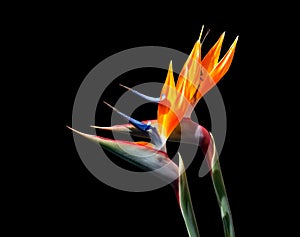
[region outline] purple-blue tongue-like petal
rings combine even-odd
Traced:
[[[151,127],[150,123],[148,123],[146,124],[135,119],[134,119],[127,115],[123,113],[117,109],[106,102],[103,102],[107,105],[120,115],[128,121],[138,129],[144,132],[147,132]]]
[[[120,115],[127,120],[134,126],[139,130],[148,134],[149,135],[151,139],[151,143],[155,146],[156,149],[161,150],[165,150],[164,142],[163,141],[160,136],[156,127],[152,126],[151,125],[151,121],[147,121],[149,122],[147,124],[134,119],[127,115],[121,112],[117,109],[106,102],[103,103],[107,104],[110,107]]]

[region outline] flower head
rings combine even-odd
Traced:
[[[121,85],[135,94],[149,101],[158,103],[157,116],[157,120],[138,121],[106,103],[110,107],[121,116],[125,118],[131,124],[117,125],[110,127],[96,127],[98,128],[118,131],[128,133],[140,137],[151,137],[151,143],[143,142],[129,142],[112,140],[110,142],[121,143],[125,142],[127,147],[135,147],[139,150],[142,146],[153,151],[161,151],[166,153],[165,141],[169,138],[176,141],[180,139],[177,135],[176,129],[181,122],[181,142],[196,143],[200,140],[200,144],[206,151],[210,138],[206,129],[190,120],[190,115],[197,103],[225,74],[228,70],[232,62],[238,38],[236,38],[229,49],[219,61],[221,49],[225,34],[225,32],[221,35],[217,41],[203,58],[201,52],[203,41],[201,42],[204,27],[202,27],[200,35],[184,65],[183,66],[176,83],[173,74],[172,61],[170,62],[168,72],[163,86],[159,98],[154,98],[146,95],[122,85]],[[107,144],[108,139],[98,137],[97,140],[100,144]],[[125,156],[121,151],[120,153],[121,158]],[[119,154],[114,149],[113,152]]]
[[[202,47],[201,39],[203,28],[203,26],[199,38],[196,42],[192,50],[179,75],[176,85],[175,85],[171,62],[170,64],[166,80],[161,92],[161,96],[165,95],[165,100],[161,101],[158,106],[157,121],[159,125],[159,131],[166,140],[184,117],[190,117],[192,111],[200,99],[223,77],[230,67],[234,54],[238,37],[234,41],[230,48],[220,61],[219,58],[225,33],[223,33],[215,44],[204,57],[202,60],[201,55],[201,45]]]

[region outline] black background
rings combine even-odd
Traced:
[[[178,22],[170,19],[162,22],[151,21],[138,25],[135,20],[125,23],[112,23],[108,25],[104,22],[99,23],[97,36],[84,32],[78,31],[77,27],[68,33],[65,44],[66,56],[68,61],[72,58],[72,63],[68,62],[69,70],[63,80],[67,80],[69,85],[66,89],[68,97],[68,102],[66,109],[68,113],[62,126],[71,123],[71,116],[72,104],[77,89],[87,73],[99,62],[114,53],[128,48],[147,45],[158,45],[176,49],[189,53],[198,37],[202,24],[212,30],[204,45],[209,49],[223,31],[227,31],[223,54],[233,41],[236,36],[241,34],[241,45],[238,44],[237,52],[231,69],[227,76],[220,83],[220,89],[225,101],[228,112],[228,134],[221,160],[236,227],[237,235],[248,222],[242,219],[243,205],[241,201],[247,189],[245,185],[245,174],[238,167],[248,160],[240,161],[239,153],[235,150],[236,140],[240,139],[237,131],[243,127],[243,117],[235,118],[234,114],[238,115],[241,111],[242,102],[238,107],[235,101],[240,97],[239,86],[246,86],[239,74],[242,58],[243,32],[239,32],[239,28],[229,25],[220,25],[207,22],[198,21]],[[175,196],[170,186],[146,193],[133,193],[121,191],[107,186],[96,179],[84,166],[77,154],[72,139],[72,133],[66,129],[66,142],[70,152],[63,158],[68,160],[66,170],[62,170],[64,179],[59,182],[65,183],[63,192],[57,198],[60,207],[58,211],[67,218],[72,218],[76,224],[75,228],[92,230],[102,232],[110,232],[110,236],[115,236],[121,231],[122,235],[139,236],[145,233],[149,236],[187,236],[187,234]],[[203,158],[202,153],[198,152],[198,158],[189,170],[190,186],[196,214],[201,234],[205,236],[221,236],[223,232],[220,214],[209,175],[201,179],[196,176]],[[146,69],[128,73],[117,80],[125,85],[132,86],[139,83],[140,77],[145,81],[153,81],[164,82],[167,71]],[[113,104],[118,98],[118,93],[126,92],[115,82],[101,99]],[[96,119],[97,123],[107,125],[111,111],[100,103]],[[137,119],[155,118],[155,105],[149,105],[135,114]],[[199,103],[198,110],[202,124],[209,128],[210,123],[205,103]],[[126,168],[137,170],[126,163],[113,159],[118,164]],[[77,42],[76,37],[79,33],[81,38],[89,38]],[[69,42],[75,39],[76,45],[70,48]],[[73,223],[66,229],[73,229]],[[58,226],[66,223],[58,221]],[[246,147],[242,142],[240,145]]]
[[[266,224],[273,214],[271,202],[276,184],[268,174],[270,156],[265,156],[265,142],[261,135],[269,131],[269,116],[275,105],[271,99],[276,93],[269,84],[270,71],[266,71],[267,58],[275,57],[274,49],[277,43],[270,41],[270,37],[278,32],[279,24],[271,18],[265,18],[261,12],[246,14],[239,5],[240,10],[230,10],[215,12],[210,8],[186,4],[179,9],[160,9],[159,5],[130,9],[116,11],[111,7],[104,6],[83,8],[61,7],[47,8],[28,16],[28,21],[20,21],[19,25],[23,29],[25,54],[34,57],[39,89],[35,89],[31,101],[38,102],[36,120],[43,125],[40,130],[47,141],[38,138],[34,150],[38,158],[32,166],[35,172],[28,172],[30,178],[24,187],[26,191],[19,190],[24,198],[19,204],[26,209],[19,214],[21,220],[29,219],[29,225],[25,224],[23,228],[39,233],[43,231],[54,234],[77,234],[107,236],[188,236],[184,224],[173,190],[168,186],[151,192],[137,193],[120,191],[106,185],[95,178],[85,167],[76,151],[71,131],[65,125],[71,125],[73,103],[78,89],[87,74],[101,61],[119,51],[134,47],[154,45],[172,48],[188,54],[198,37],[203,23],[210,32],[204,43],[203,50],[204,55],[223,32],[226,32],[221,54],[225,53],[238,34],[239,39],[232,64],[228,72],[218,84],[219,89],[223,97],[227,115],[227,136],[220,158],[221,165],[230,203],[237,236],[255,236],[258,231],[270,232],[273,227]],[[223,231],[221,217],[209,174],[201,179],[197,175],[203,156],[199,151],[199,159],[195,159],[187,172],[193,202],[201,236],[223,236]],[[149,69],[130,73],[118,79],[128,86],[139,84],[140,77],[144,76],[145,80],[163,82],[167,73],[163,71]],[[205,103],[201,100],[196,109],[201,124],[210,129],[209,115]],[[110,86],[114,93],[105,93],[104,99],[113,104],[124,91],[115,84]],[[107,123],[106,117],[110,116],[111,110],[99,103],[95,121]],[[150,105],[143,109],[155,117],[155,107]],[[135,168],[112,157],[116,163],[129,169]],[[141,110],[135,113],[136,119],[146,119]]]
[[[250,164],[251,156],[239,153],[249,149],[249,144],[242,141],[241,136],[247,129],[247,123],[244,119],[248,114],[248,101],[242,101],[247,91],[246,87],[250,85],[249,80],[243,76],[243,56],[246,43],[243,38],[244,29],[232,24],[222,24],[207,22],[206,18],[181,21],[170,19],[158,20],[154,17],[138,16],[136,18],[147,19],[143,24],[135,19],[125,22],[121,19],[115,23],[108,20],[98,22],[93,29],[86,29],[84,25],[79,28],[75,23],[66,26],[66,32],[61,33],[65,36],[60,39],[65,60],[62,66],[66,73],[63,77],[62,81],[68,81],[65,91],[67,104],[64,109],[68,112],[61,126],[71,123],[72,104],[78,88],[81,82],[89,71],[102,60],[111,55],[127,48],[150,45],[158,45],[172,48],[189,53],[198,37],[202,24],[212,30],[205,43],[206,51],[214,43],[223,31],[227,31],[224,46],[224,50],[228,49],[236,36],[240,34],[240,40],[232,66],[228,74],[222,80],[219,85],[228,112],[228,132],[225,145],[221,157],[221,161],[236,228],[237,235],[241,236],[244,231],[249,228],[249,218],[244,219],[246,208],[244,197],[255,191],[248,176],[254,173],[246,173],[244,167]],[[78,156],[69,130],[65,129],[66,143],[69,153],[65,154],[64,160],[65,168],[60,167],[63,179],[59,181],[63,188],[56,198],[59,205],[57,213],[60,216],[56,224],[64,229],[73,231],[77,229],[93,231],[101,233],[109,232],[112,237],[120,233],[125,236],[139,236],[143,235],[152,236],[188,236],[172,188],[168,186],[151,192],[141,193],[133,193],[121,191],[107,186],[96,179],[85,167]],[[203,158],[199,151],[199,160],[195,162],[188,172],[192,197],[197,218],[202,236],[222,236],[223,232],[220,214],[209,175],[201,179],[196,176]],[[139,83],[140,77],[144,80],[164,82],[166,73],[159,70],[146,69],[130,73],[119,80],[123,84],[131,86]],[[102,99],[112,103],[118,99],[118,93],[125,91],[114,82],[110,92]],[[97,124],[106,124],[105,115],[110,115],[112,111],[99,103]],[[204,103],[200,103],[198,110],[202,124],[209,126],[209,119]],[[155,118],[155,106],[148,106],[152,112],[145,110],[135,114],[137,119]],[[114,159],[118,164],[128,168],[135,169],[125,163]],[[67,225],[62,219],[74,220]],[[57,166],[62,166],[60,161]]]

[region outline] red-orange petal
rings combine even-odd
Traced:
[[[195,93],[194,92],[190,91],[191,85],[195,85],[193,86],[197,88],[197,84],[199,80],[199,68],[201,61],[201,47],[200,40],[197,40],[190,54],[181,71],[178,80],[176,84],[176,88],[178,92],[184,94],[184,96],[188,99],[192,96],[190,95]]]
[[[158,132],[166,138],[172,131],[170,131],[171,127],[173,127],[172,124],[176,124],[175,128],[176,127],[178,123],[176,116],[174,116],[174,113],[170,111],[170,109],[171,105],[175,103],[176,97],[176,91],[174,78],[172,66],[172,62],[170,62],[167,77],[161,92],[161,98],[164,94],[165,95],[165,99],[161,102],[158,105],[157,117],[158,125]]]
[[[219,38],[217,42],[215,44],[209,51],[205,56],[202,61],[201,63],[206,69],[209,72],[213,69],[218,62],[219,57],[221,50],[221,49],[225,34],[225,31]]]
[[[216,84],[222,77],[223,77],[228,70],[230,66],[233,59],[234,54],[236,46],[238,39],[238,37],[237,36],[230,48],[223,57],[218,64],[214,67],[210,73],[210,74]]]

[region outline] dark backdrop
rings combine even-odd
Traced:
[[[109,19],[98,21],[93,20],[93,27],[78,23],[70,22],[61,33],[60,41],[62,57],[60,59],[64,74],[57,75],[62,78],[58,85],[65,84],[64,93],[65,113],[61,126],[71,125],[71,117],[73,101],[77,90],[87,73],[102,60],[115,53],[132,47],[152,45],[157,45],[173,48],[189,54],[200,32],[202,24],[211,30],[205,42],[203,52],[207,51],[218,38],[223,31],[227,31],[222,53],[228,48],[236,36],[240,35],[235,57],[228,73],[218,85],[223,97],[227,112],[228,120],[228,127],[226,141],[221,157],[221,163],[232,209],[237,235],[241,235],[249,226],[244,198],[249,199],[250,191],[253,187],[248,176],[252,174],[246,166],[251,165],[249,153],[250,146],[243,139],[249,128],[245,118],[249,113],[248,107],[247,88],[250,84],[249,78],[243,74],[247,58],[246,45],[248,41],[244,27],[236,23],[226,23],[198,17],[189,19],[179,20],[169,16],[160,20],[154,16],[136,16],[140,19],[125,20],[121,19],[111,23]],[[170,186],[146,193],[134,193],[121,191],[107,186],[99,181],[85,168],[78,155],[74,146],[71,132],[65,128],[65,147],[69,152],[64,153],[63,167],[59,167],[62,177],[59,183],[62,188],[61,192],[56,198],[58,219],[56,225],[63,227],[66,231],[79,229],[107,233],[111,236],[116,236],[120,231],[123,236],[188,236],[173,192]],[[223,232],[220,214],[209,174],[203,178],[196,177],[203,158],[202,152],[198,152],[198,157],[188,171],[191,193],[198,222],[201,236],[222,236]],[[118,79],[121,83],[130,86],[139,84],[141,80],[164,82],[167,71],[148,69],[144,69],[129,73]],[[155,118],[156,105],[147,105],[135,113],[137,119]],[[115,83],[103,99],[113,104],[124,90]],[[201,123],[209,129],[210,123],[208,112],[205,104],[202,100],[197,108]],[[111,110],[100,104],[101,110],[97,110],[96,120],[98,125],[107,124]],[[123,167],[136,170],[125,162],[112,158],[115,162]],[[62,219],[73,219],[68,225]],[[56,165],[61,166],[61,161]],[[244,150],[248,151],[245,156]]]
[[[71,235],[79,233],[88,236],[96,235],[101,236],[188,236],[173,192],[170,186],[144,193],[124,192],[105,185],[94,177],[85,167],[77,153],[71,132],[65,125],[71,125],[73,103],[78,89],[87,74],[101,61],[119,51],[138,46],[163,46],[175,49],[188,54],[197,39],[203,24],[211,30],[203,46],[203,53],[207,52],[224,30],[226,33],[221,55],[227,50],[238,34],[239,39],[232,64],[227,74],[217,85],[223,97],[227,115],[227,134],[220,161],[231,207],[237,236],[255,236],[258,230],[266,227],[265,222],[270,213],[268,192],[270,188],[270,177],[265,175],[267,162],[259,151],[265,144],[260,137],[270,121],[260,113],[261,108],[267,114],[272,108],[269,97],[265,95],[266,84],[265,59],[273,56],[270,50],[273,46],[268,37],[276,33],[278,24],[268,19],[256,21],[261,13],[247,14],[241,10],[236,10],[213,12],[212,8],[207,9],[187,4],[179,10],[171,9],[163,10],[158,6],[146,7],[139,10],[122,10],[118,12],[106,7],[83,9],[59,8],[39,13],[29,21],[28,26],[34,25],[34,36],[28,45],[38,48],[35,58],[40,71],[38,84],[42,88],[34,99],[44,98],[39,111],[39,121],[43,123],[42,132],[50,141],[38,146],[39,158],[34,167],[37,174],[32,175],[33,195],[28,190],[27,195],[29,202],[23,201],[26,208],[24,214],[32,212],[34,228],[55,234]],[[209,175],[199,179],[197,174],[204,155],[198,151],[198,157],[187,171],[192,198],[201,236],[223,236],[221,217]],[[141,80],[164,82],[166,73],[162,70],[142,69],[117,78],[129,86],[137,85]],[[205,103],[201,100],[196,109],[201,123],[210,129],[210,121]],[[135,112],[136,119],[146,119],[143,110],[155,117],[155,106],[150,105]],[[115,93],[106,93],[106,100],[113,103],[124,90],[116,85],[111,85]],[[100,123],[112,112],[101,104],[95,118]],[[129,169],[135,169],[130,165],[112,157],[117,164]],[[30,46],[26,50],[30,55]]]

